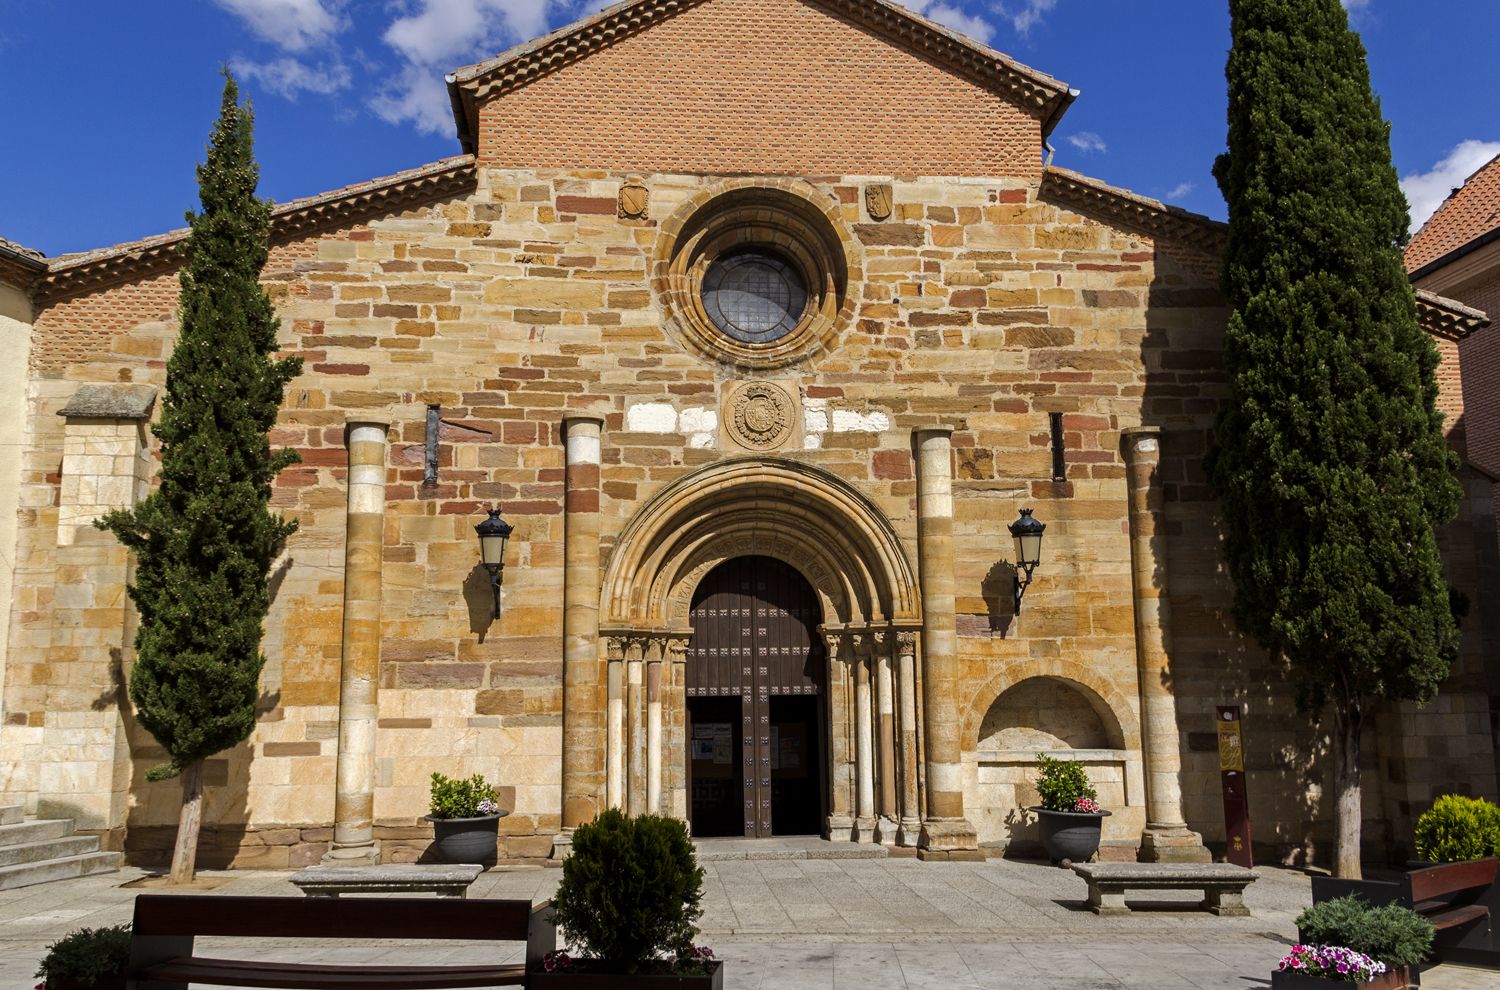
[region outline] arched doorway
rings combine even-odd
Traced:
[[[825,705],[827,678],[826,652],[816,629],[823,612],[813,587],[794,567],[772,557],[749,555],[726,560],[707,573],[694,592],[689,616],[693,634],[685,657],[686,734],[690,824],[695,837],[801,835],[821,833],[826,812]]]

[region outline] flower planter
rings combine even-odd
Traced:
[[[105,978],[96,982],[88,982],[74,978],[63,977],[46,980],[46,990],[125,990],[126,984],[126,975],[122,972],[111,977]]]
[[[612,972],[589,971],[587,961],[576,963],[572,968],[549,973],[537,972],[528,974],[526,986],[542,990],[723,990],[723,961],[716,960],[706,964],[707,972],[688,974],[664,973],[647,973],[627,974]]]
[[[1111,814],[1107,811],[1093,813],[1057,812],[1038,807],[1032,809],[1039,817],[1040,840],[1049,858],[1055,862],[1087,862],[1094,856],[1100,845],[1103,819]]]
[[[424,817],[433,824],[435,837],[431,848],[433,856],[440,862],[453,864],[474,863],[489,866],[497,860],[497,844],[498,824],[501,814],[474,817],[441,819],[429,815]]]
[[[1295,972],[1277,971],[1272,974],[1272,990],[1347,990],[1352,987],[1361,990],[1406,990],[1410,982],[1409,968],[1404,967],[1390,970],[1370,981],[1355,982],[1334,980]]]

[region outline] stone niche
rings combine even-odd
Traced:
[[[1025,811],[1039,802],[1035,784],[1039,755],[1082,761],[1103,805],[1117,815],[1126,807],[1128,754],[1124,749],[1119,721],[1103,700],[1083,685],[1055,677],[1033,677],[1018,682],[1000,694],[983,717],[970,771],[970,791],[966,803],[982,844],[1029,856],[1038,848],[1035,816]],[[1118,830],[1106,820],[1106,836]]]

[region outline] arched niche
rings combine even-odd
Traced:
[[[1016,751],[1049,752],[1069,750],[1116,750],[1124,748],[1122,733],[1118,721],[1103,699],[1084,686],[1058,677],[1040,676],[1026,679],[1006,689],[992,703],[980,723],[976,748],[980,751]]]

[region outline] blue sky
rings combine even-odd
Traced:
[[[256,106],[262,195],[285,201],[412,167],[458,152],[441,78],[444,71],[478,60],[597,8],[590,0],[0,0],[0,235],[51,254],[91,249],[181,226],[183,212],[195,204],[194,173],[219,100],[218,66],[232,63]],[[1054,136],[1058,163],[1218,218],[1225,209],[1209,171],[1225,137],[1223,64],[1229,42],[1227,0],[911,0],[928,14],[1083,90]],[[1391,120],[1396,161],[1418,213],[1431,209],[1471,172],[1500,151],[1500,61],[1492,58],[1500,27],[1500,0],[1344,0],[1370,51],[1375,87]]]

